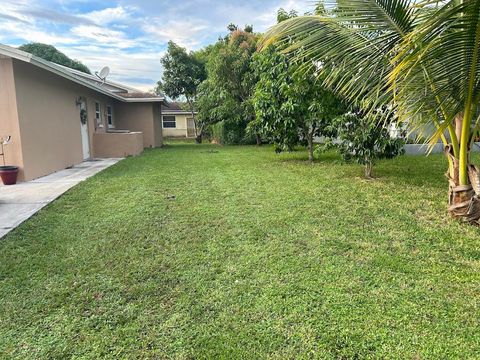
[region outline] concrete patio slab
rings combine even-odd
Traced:
[[[10,231],[68,190],[80,182],[96,174],[121,160],[117,158],[113,159],[105,159],[86,161],[74,167],[56,172],[52,174],[31,181],[9,186],[0,185],[0,239]]]

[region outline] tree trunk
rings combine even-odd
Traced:
[[[365,163],[364,172],[366,178],[368,179],[372,179],[372,170],[373,166],[372,162],[369,162],[369,161]]]
[[[467,164],[468,172],[469,184],[465,185],[461,185],[459,179],[459,159],[454,157],[452,148],[450,145],[445,148],[445,155],[453,162],[454,173],[453,178],[448,171],[446,174],[449,182],[448,203],[448,211],[453,218],[476,225],[480,225],[480,168],[469,163]]]
[[[195,111],[193,103],[193,101],[187,96],[186,98],[187,102],[189,105],[190,110],[194,124],[195,138],[195,140],[197,144],[201,144],[202,142],[202,129],[198,130],[198,126],[197,121],[195,115]]]
[[[313,162],[314,158],[314,150],[313,137],[315,130],[313,126],[312,128],[310,128],[307,135],[308,147],[308,158],[310,162]]]
[[[262,144],[261,138],[259,134],[257,133],[255,133],[256,139],[256,144],[257,146],[261,146]]]

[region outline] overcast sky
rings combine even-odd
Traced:
[[[144,0],[93,1],[81,0],[72,1],[64,0],[1,0],[0,13],[0,43],[13,46],[18,46],[27,42],[40,42],[53,45],[70,57],[82,61],[94,72],[107,65],[111,68],[111,74],[109,78],[145,90],[151,89],[161,76],[160,58],[164,52],[168,41],[172,40],[191,50],[195,50],[215,41],[219,37],[226,33],[226,26],[231,22],[239,25],[252,24],[255,31],[263,31],[275,23],[277,9],[282,7],[288,10],[295,9],[301,13],[312,9],[312,0],[253,0],[249,1],[185,0],[154,1]]]

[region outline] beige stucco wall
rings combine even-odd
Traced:
[[[21,142],[20,129],[18,119],[13,67],[13,61],[8,58],[0,58],[0,137],[11,136],[11,140],[9,144],[4,146],[5,154],[5,159],[6,165],[14,165],[20,167],[19,176],[20,181],[24,180],[25,176],[23,169],[22,143]],[[3,165],[3,160],[0,155],[0,165]]]
[[[29,180],[81,163],[83,159],[80,123],[80,110],[76,103],[77,99],[81,96],[87,98],[88,124],[90,143],[90,156],[96,156],[92,144],[92,138],[95,131],[94,114],[94,100],[104,103],[112,102],[109,97],[98,93],[86,87],[28,63],[13,60],[16,93],[23,154],[24,179]]]
[[[139,153],[138,147],[156,147],[162,145],[160,103],[123,103],[36,66],[18,60],[0,59],[0,136],[11,135],[13,140],[7,149],[7,163],[20,166],[19,181],[30,180],[81,163],[83,158],[80,118],[80,108],[77,102],[81,97],[86,100],[87,108],[90,158],[98,157],[131,155]],[[117,129],[126,129],[142,133],[128,138],[130,143],[120,145],[116,152],[111,149],[113,145],[122,143],[116,140],[120,135],[107,138],[98,137],[94,138],[95,134],[108,132],[106,110],[107,105],[113,106],[113,119]],[[102,127],[97,126],[95,118],[95,102],[100,102]]]
[[[175,116],[176,120],[176,128],[163,128],[163,136],[166,137],[187,137],[187,118],[191,118],[193,116],[189,115],[167,114],[162,114],[165,116]],[[162,128],[163,126],[163,121],[162,123]]]
[[[115,105],[114,116],[115,128],[139,132],[143,132],[143,139],[144,147],[158,147],[162,146],[162,139],[161,128],[157,125],[160,121],[160,113],[158,109],[160,103],[127,103],[117,102]]]
[[[93,136],[93,143],[98,157],[116,157],[135,156],[140,154],[144,150],[143,135],[141,132],[132,132],[130,133],[95,133]]]
[[[158,103],[153,104],[154,127],[154,136],[156,146],[162,146],[163,144],[163,137],[162,120],[161,105],[162,104]]]

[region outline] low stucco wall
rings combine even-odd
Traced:
[[[143,141],[144,147],[162,147],[162,137],[160,124],[161,118],[159,109],[160,105],[159,103],[123,103],[117,102],[115,105],[115,125],[116,129],[124,129],[143,133]]]
[[[138,155],[142,152],[144,147],[143,140],[143,134],[140,132],[132,132],[130,133],[97,133],[93,134],[93,142],[95,150],[95,156],[101,158],[110,158],[132,156]]]

